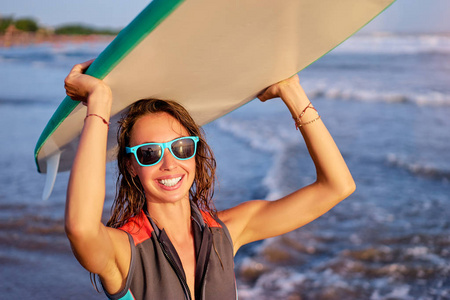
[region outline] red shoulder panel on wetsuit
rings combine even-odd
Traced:
[[[204,222],[210,227],[217,227],[222,228],[221,224],[217,222],[213,216],[208,212],[201,210],[201,212]]]
[[[118,228],[124,231],[130,233],[133,238],[135,246],[150,238],[153,231],[153,229],[148,219],[143,211],[141,211],[140,214],[129,219],[129,221],[124,225]]]

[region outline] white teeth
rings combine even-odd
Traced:
[[[169,179],[158,180],[160,181],[158,182],[166,186],[171,187],[175,185],[180,181],[182,177],[180,175],[180,177]]]

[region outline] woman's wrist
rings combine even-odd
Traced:
[[[105,120],[109,121],[112,102],[112,94],[111,90],[108,85],[104,84],[96,86],[94,90],[89,94],[88,101],[87,110],[87,114],[96,114],[102,116]]]
[[[320,119],[320,116],[317,111],[309,100],[301,85],[297,82],[286,84],[280,85],[279,95],[282,99],[290,111],[295,122],[295,126],[297,130],[304,126],[311,124]]]
[[[280,92],[279,90],[280,97],[284,102],[290,111],[293,117],[298,116],[302,111],[310,102],[306,94],[303,89],[299,83],[294,84],[284,84],[280,85]]]

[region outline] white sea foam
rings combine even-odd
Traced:
[[[409,285],[403,285],[397,287],[393,289],[390,293],[383,295],[380,294],[379,290],[376,290],[371,296],[370,300],[380,300],[395,299],[410,300],[414,300],[415,298],[410,296],[409,294],[410,290],[411,289]]]
[[[424,35],[402,35],[380,34],[378,35],[357,35],[350,38],[332,51],[332,54],[346,53],[365,54],[412,54],[429,53],[450,54],[450,35]]]
[[[325,98],[331,100],[346,100],[362,102],[374,102],[397,103],[412,103],[421,106],[429,105],[434,106],[450,106],[450,94],[433,91],[424,91],[418,92],[412,91],[391,91],[384,89],[378,89],[370,87],[362,87],[355,85],[351,86],[350,82],[339,85],[333,84],[326,86],[323,84],[318,84],[306,91],[310,99],[321,98]]]
[[[391,153],[389,153],[386,159],[388,163],[392,166],[399,167],[404,169],[415,175],[420,176],[439,179],[446,180],[450,180],[450,170],[444,169],[446,165],[437,166],[433,166],[429,164],[419,162],[416,160],[411,159]]]
[[[278,267],[272,271],[264,274],[258,278],[256,284],[252,287],[239,287],[239,299],[287,299],[289,294],[295,291],[297,287],[303,283],[308,278],[304,275],[282,267]]]

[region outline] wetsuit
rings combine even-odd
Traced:
[[[139,215],[132,218],[123,226],[119,228],[128,233],[131,247],[131,262],[125,288],[119,293],[112,295],[106,293],[109,299],[117,299],[126,300],[130,299],[189,300],[191,296],[181,261],[175,249],[164,230],[159,229],[150,217],[142,210]],[[227,228],[220,220],[213,217],[208,213],[199,210],[195,204],[191,204],[191,210],[196,256],[195,285],[195,300],[228,300],[237,299],[234,270],[233,251],[232,241]]]

